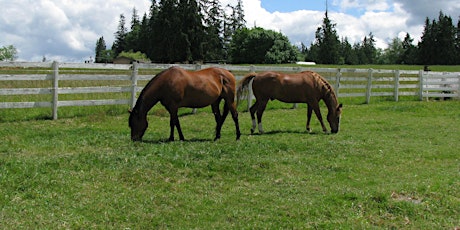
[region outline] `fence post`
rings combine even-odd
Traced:
[[[457,85],[458,85],[457,94],[458,99],[460,99],[460,74],[458,74],[458,78]]]
[[[335,82],[335,92],[337,96],[338,98],[339,96],[340,80],[342,74],[341,73],[341,68],[338,68],[337,70]]]
[[[202,69],[202,68],[201,64],[197,64],[199,63],[195,64],[195,71],[198,71]],[[193,108],[192,110],[192,114],[196,114],[197,112],[197,108]]]
[[[58,118],[58,104],[59,86],[58,81],[59,83],[59,63],[56,61],[55,60],[52,64],[52,68],[53,70],[52,74],[53,82],[53,89],[52,106],[53,120],[57,120]]]
[[[369,69],[368,72],[368,80],[366,90],[366,104],[369,104],[370,103],[371,95],[372,83],[373,73],[373,69]]]
[[[131,84],[131,92],[130,105],[130,109],[133,109],[135,105],[136,99],[137,90],[138,72],[138,64],[137,62],[133,62],[132,67]]]
[[[419,70],[419,100],[422,101],[423,99],[423,70]]]
[[[399,84],[400,72],[399,70],[395,70],[395,74],[394,91],[394,97],[396,102],[400,101],[399,100]]]

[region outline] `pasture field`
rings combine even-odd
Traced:
[[[452,229],[460,227],[460,154],[460,100],[420,102],[381,102],[368,105],[345,104],[340,133],[333,135],[323,134],[315,116],[312,122],[313,134],[305,133],[306,110],[303,104],[297,109],[289,109],[292,105],[270,102],[264,116],[265,135],[249,135],[250,117],[247,112],[240,112],[241,140],[236,142],[232,119],[228,117],[222,131],[222,139],[214,142],[214,119],[209,109],[202,109],[195,115],[189,115],[190,109],[183,109],[180,118],[186,141],[166,142],[169,132],[169,118],[167,112],[158,105],[149,116],[150,125],[142,143],[130,142],[125,106],[110,106],[67,108],[57,121],[31,115],[38,112],[34,109],[11,110],[0,114],[18,117],[0,119],[0,229],[7,229],[214,229],[338,229],[406,228],[411,229]]]

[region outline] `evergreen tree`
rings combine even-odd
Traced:
[[[435,56],[439,59],[435,60],[435,64],[451,65],[456,63],[457,56],[455,44],[457,30],[453,24],[452,18],[450,16],[444,15],[441,11],[439,15],[439,20],[437,32],[436,36],[437,38],[438,49],[437,51],[438,55]]]
[[[137,44],[138,42],[138,47],[139,51],[147,55],[148,57],[150,54],[150,43],[151,33],[149,21],[150,21],[147,16],[147,14],[144,14],[140,24],[138,39]]]
[[[186,52],[184,46],[182,37],[184,36],[181,32],[180,20],[177,13],[177,0],[160,0],[158,7],[158,12],[157,17],[153,20],[152,29],[153,29],[152,38],[153,46],[151,55],[149,56],[154,62],[167,63],[177,62],[180,61],[182,54]]]
[[[354,65],[358,63],[357,57],[354,51],[352,46],[349,42],[347,37],[343,38],[340,45],[340,57],[339,64],[341,64]]]
[[[155,49],[157,45],[156,43],[157,39],[155,36],[158,31],[156,31],[156,22],[158,19],[159,10],[159,6],[156,0],[152,0],[152,4],[150,8],[149,14],[146,18],[142,23],[141,30],[141,40],[142,44],[145,44],[145,48],[143,48],[143,52],[147,54],[147,57],[151,59],[152,60],[158,61],[155,57]]]
[[[377,54],[377,50],[375,46],[375,41],[372,32],[370,34],[369,32],[369,37],[365,36],[361,47],[361,57],[360,64],[374,64],[376,61]]]
[[[204,8],[203,12],[205,13],[204,19],[205,29],[204,54],[204,61],[215,61],[222,60],[224,57],[223,47],[224,47],[223,33],[224,13],[220,4],[218,0],[203,0],[204,3],[202,7]]]
[[[457,25],[456,42],[456,47],[457,57],[456,64],[459,64],[460,62],[460,15],[458,21]]]
[[[333,24],[330,20],[326,11],[322,26],[317,28],[315,35],[316,39],[316,44],[318,47],[317,62],[323,64],[339,64],[339,50],[340,42],[337,33],[335,29],[336,24]]]
[[[418,46],[419,46],[418,58],[420,64],[428,65],[432,65],[436,64],[440,65],[444,64],[455,64],[457,59],[458,54],[456,51],[455,42],[457,31],[453,24],[451,17],[444,15],[441,10],[438,19],[438,21],[434,20],[430,22],[429,18],[426,18],[425,23],[423,34]]]
[[[196,0],[179,0],[178,9],[179,16],[181,29],[180,34],[181,32],[180,40],[178,45],[183,48],[184,52],[184,56],[180,57],[179,61],[191,62],[196,61],[202,61],[204,56],[203,51],[204,42],[205,38],[205,29],[203,25],[203,17],[202,12]]]
[[[402,43],[402,46],[403,52],[400,58],[401,62],[401,64],[416,64],[417,60],[416,61],[417,52],[416,54],[417,49],[416,49],[415,45],[411,44],[413,43],[413,40],[408,32],[406,35]]]
[[[97,40],[95,50],[95,62],[98,63],[103,63],[107,62],[105,55],[106,45],[105,41],[103,37],[103,36]]]
[[[131,22],[131,29],[126,35],[126,39],[125,37],[126,42],[126,46],[124,50],[125,51],[131,51],[129,50],[136,52],[140,50],[140,46],[139,39],[141,27],[139,17],[135,8],[133,8]]]
[[[114,52],[115,57],[120,53],[126,49],[126,40],[127,30],[125,26],[125,16],[122,14],[121,13],[117,32],[115,34],[115,40],[112,46],[113,54]]]
[[[243,1],[239,0],[238,1],[236,6],[228,5],[226,6],[230,9],[231,13],[229,15],[225,14],[224,15],[224,29],[223,27],[224,33],[224,56],[227,56],[226,60],[227,59],[230,51],[230,44],[237,30],[241,30],[245,28],[246,21],[244,19],[244,11],[242,6],[242,2]]]
[[[317,62],[318,60],[318,58],[319,48],[317,44],[311,43],[309,49],[307,49],[305,57],[305,61]]]

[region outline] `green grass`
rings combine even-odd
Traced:
[[[337,135],[322,134],[317,119],[313,118],[313,134],[305,133],[306,110],[304,105],[293,111],[288,104],[270,102],[264,117],[265,135],[249,135],[250,122],[249,113],[240,112],[240,123],[243,134],[240,141],[236,141],[232,119],[227,119],[222,132],[222,139],[214,143],[214,121],[209,109],[203,109],[194,115],[188,115],[189,109],[184,109],[180,118],[186,141],[166,142],[169,132],[169,116],[159,105],[149,116],[150,125],[142,143],[132,143],[129,139],[128,116],[122,107],[98,107],[70,108],[56,121],[23,115],[36,111],[32,109],[15,110],[19,119],[5,118],[0,121],[0,229],[32,228],[47,229],[51,228],[142,229],[162,228],[183,229],[203,228],[272,229],[326,228],[365,229],[374,228],[451,229],[460,226],[460,186],[459,175],[460,101],[412,102],[383,102],[367,105],[345,104],[340,131]]]

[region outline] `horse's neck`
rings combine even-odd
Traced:
[[[157,99],[148,99],[146,100],[144,95],[141,95],[138,99],[137,103],[136,101],[136,106],[139,112],[140,113],[146,115],[158,101]]]
[[[338,102],[334,92],[332,88],[330,88],[329,87],[328,92],[324,93],[323,98],[324,101],[329,111],[332,111],[336,109],[338,104]]]

